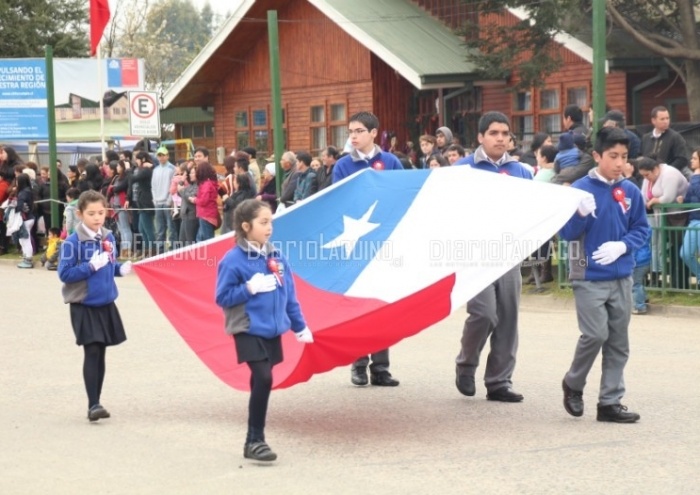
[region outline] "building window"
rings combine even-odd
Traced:
[[[534,134],[534,118],[532,112],[532,91],[522,91],[514,94],[513,101],[513,131],[516,136],[523,147],[530,143]]]
[[[311,141],[311,153],[314,154],[326,147],[327,147],[326,130],[326,110],[325,105],[317,105],[310,108]]]
[[[539,91],[539,116],[538,127],[540,132],[545,132],[549,134],[555,134],[561,132],[562,116],[562,111],[560,99],[560,92],[558,88],[546,88]]]
[[[333,102],[310,106],[310,150],[312,155],[318,155],[325,148],[330,145],[339,148],[343,147],[347,138],[347,107],[346,103],[337,103]]]
[[[576,104],[582,109],[584,116],[583,122],[586,126],[590,126],[589,112],[590,108],[588,87],[571,87],[566,90],[567,99],[566,104]]]
[[[236,141],[235,146],[239,150],[248,146],[255,147],[260,157],[268,156],[272,151],[271,149],[273,145],[272,138],[271,118],[268,114],[269,108],[252,107],[246,110],[241,109],[235,111],[235,116],[234,120]],[[282,114],[283,126],[286,136],[286,112],[282,108]],[[212,136],[213,134],[213,125],[212,127]],[[286,147],[286,141],[283,146]]]

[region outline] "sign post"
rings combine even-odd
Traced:
[[[138,91],[130,91],[128,94],[129,99],[130,133],[132,136],[160,138],[161,134],[161,130],[158,103],[158,97],[156,92]]]

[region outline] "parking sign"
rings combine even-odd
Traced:
[[[156,92],[138,91],[130,91],[129,96],[130,122],[130,133],[133,136],[146,137],[161,137],[161,132],[158,103]]]

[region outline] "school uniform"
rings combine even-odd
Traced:
[[[564,379],[565,385],[575,391],[582,391],[586,384],[586,378],[598,354],[603,349],[602,372],[598,406],[617,406],[625,392],[623,373],[629,354],[628,328],[632,306],[632,273],[635,266],[634,253],[648,242],[650,231],[645,212],[645,203],[641,193],[635,185],[623,177],[608,182],[594,169],[585,177],[575,182],[572,187],[589,192],[595,197],[596,213],[583,217],[576,212],[560,232],[561,237],[569,242],[570,277],[573,286],[580,336],[571,366]],[[617,260],[604,266],[592,259],[592,255],[603,244],[612,240],[625,243],[626,251]]]
[[[118,290],[113,277],[120,276],[121,263],[116,260],[116,243],[112,232],[102,227],[99,233],[92,232],[81,223],[76,228],[74,233],[68,236],[61,245],[58,272],[59,278],[63,283],[62,292],[65,304],[70,304],[70,314],[77,345],[100,343],[106,346],[118,345],[126,340],[125,330],[115,302],[118,296]],[[110,264],[94,272],[89,262],[95,252],[110,252]]]

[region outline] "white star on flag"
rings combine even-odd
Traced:
[[[323,248],[330,249],[338,247],[344,247],[346,257],[349,258],[360,238],[364,236],[379,227],[380,223],[370,223],[369,219],[378,202],[376,200],[363,215],[358,219],[343,215],[343,231],[338,236],[322,246]]]

